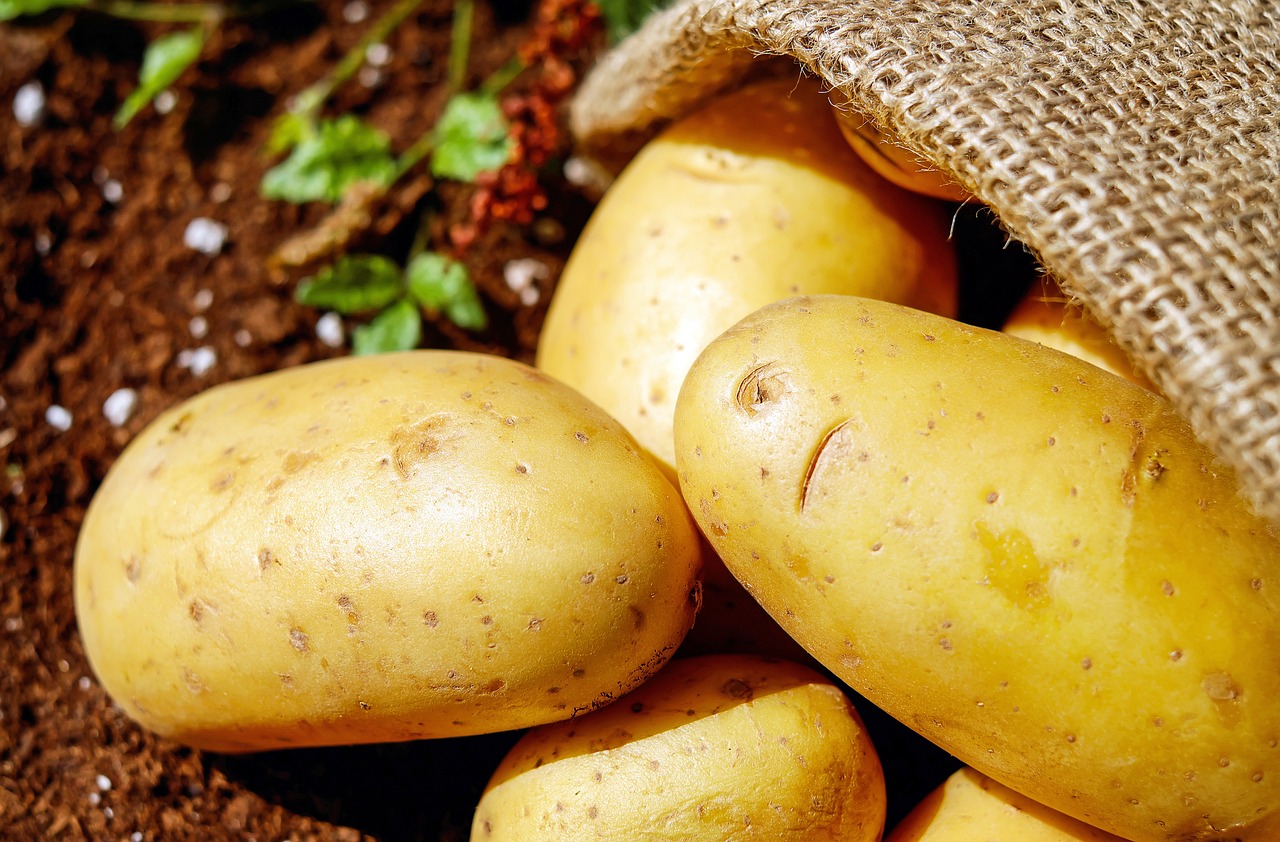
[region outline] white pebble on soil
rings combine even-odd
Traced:
[[[184,232],[183,241],[187,247],[206,255],[215,255],[221,252],[228,234],[228,227],[206,217],[198,217],[190,221]]]
[[[194,339],[204,339],[208,334],[208,323],[206,318],[202,316],[194,316],[189,323],[189,330]]]
[[[195,349],[186,349],[178,353],[176,361],[179,367],[188,369],[194,376],[201,377],[208,373],[217,363],[217,350],[211,346],[203,346]]]
[[[317,321],[315,328],[317,338],[325,345],[332,348],[338,348],[343,345],[345,338],[345,333],[341,317],[337,312],[328,312],[321,316]]]
[[[353,0],[344,6],[342,13],[345,21],[349,23],[359,23],[367,19],[370,10],[368,4],[360,0]]]
[[[99,790],[104,791],[108,791],[112,789],[112,782],[110,778],[103,774],[98,774],[95,779],[95,782]]]
[[[391,62],[392,52],[389,46],[384,43],[373,43],[366,49],[365,58],[368,63],[375,67],[384,67]]]
[[[21,86],[15,94],[12,107],[15,118],[22,127],[30,127],[39,124],[44,118],[46,111],[46,97],[42,84],[36,80]]]
[[[167,89],[158,93],[153,100],[153,106],[158,114],[164,115],[170,113],[177,106],[177,95],[171,90]]]
[[[112,179],[107,179],[102,185],[102,193],[105,200],[112,204],[118,204],[123,198],[123,186],[118,180]]]
[[[518,293],[534,285],[535,281],[548,279],[550,271],[547,265],[538,260],[531,258],[524,258],[508,261],[503,268],[503,277],[508,287],[513,291]]]
[[[138,395],[136,391],[130,388],[122,388],[115,391],[103,402],[103,413],[108,422],[117,427],[123,426],[133,414],[138,404]]]
[[[212,304],[214,299],[214,294],[212,290],[207,288],[203,288],[198,290],[193,298],[192,303],[196,312],[203,312],[209,308]]]
[[[71,428],[73,421],[72,413],[64,407],[55,404],[47,408],[45,412],[45,419],[48,424],[55,429],[61,432],[65,432]]]

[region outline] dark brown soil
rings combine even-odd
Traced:
[[[84,13],[58,14],[0,27],[0,471],[0,830],[11,839],[464,839],[484,780],[516,736],[225,757],[196,752],[139,730],[113,707],[86,664],[74,623],[70,574],[76,534],[91,496],[120,449],[162,409],[215,384],[341,353],[316,339],[317,312],[294,303],[291,292],[301,272],[273,268],[270,257],[279,243],[321,221],[326,208],[292,206],[259,198],[256,185],[270,161],[259,151],[286,98],[323,74],[364,29],[344,21],[342,0],[320,0],[221,29],[198,66],[180,79],[174,110],[162,115],[149,108],[123,131],[113,131],[110,117],[133,84],[146,38],[164,30]],[[492,224],[465,253],[494,325],[477,337],[443,324],[428,332],[427,344],[483,350],[530,360],[550,289],[591,205],[557,176],[563,140],[541,175],[550,203],[537,222]],[[448,0],[431,0],[389,39],[393,57],[376,88],[348,85],[333,106],[365,115],[404,148],[431,124],[443,103],[450,13]],[[478,4],[474,66],[477,79],[497,67],[530,37],[532,9],[517,0]],[[409,243],[412,211],[427,185],[413,180],[396,188],[377,211],[378,224],[356,244],[371,249]],[[913,744],[885,758],[891,777],[906,782],[896,799],[898,812],[939,780],[947,764]],[[539,302],[525,307],[503,280],[502,267],[514,257],[540,259],[549,269]],[[195,217],[209,217],[229,227],[227,246],[218,256],[205,256],[183,245],[183,231]],[[1026,266],[1015,250],[1000,252],[987,222],[968,214],[958,224],[986,234],[980,282],[997,285],[992,265]],[[10,107],[19,86],[38,79],[47,95],[47,114],[38,126],[19,126]],[[102,412],[106,397],[126,386],[138,392],[138,408],[122,427],[112,427]],[[468,220],[472,188],[441,190],[441,224]],[[201,376],[180,365],[185,351],[205,346],[216,351],[216,364]],[[61,432],[45,416],[54,405],[70,412],[71,427]],[[912,751],[931,759],[924,766],[908,762]],[[390,4],[372,0],[371,19]],[[588,56],[573,55],[569,65],[579,69]]]

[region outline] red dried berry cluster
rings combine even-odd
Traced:
[[[547,196],[538,178],[538,171],[554,157],[563,142],[558,119],[558,108],[575,86],[579,77],[573,61],[584,57],[603,29],[599,8],[590,0],[541,0],[530,36],[518,49],[523,63],[532,70],[530,83],[503,98],[502,107],[511,127],[513,150],[510,161],[497,172],[483,173],[477,178],[469,209],[470,219],[451,228],[451,238],[457,250],[466,250],[494,221],[528,225],[547,204]]]

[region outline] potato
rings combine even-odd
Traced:
[[[679,122],[645,146],[608,191],[578,241],[556,289],[539,342],[537,366],[583,392],[621,422],[669,469],[673,463],[672,420],[675,399],[688,367],[706,344],[755,308],[796,293],[843,292],[904,302],[950,314],[955,308],[955,264],[944,207],[886,183],[859,160],[838,132],[828,103],[814,80],[790,78],[760,83],[725,96]]]
[[[1005,787],[971,768],[959,769],[923,801],[893,831],[885,842],[1124,842],[1120,838],[1052,810]]]
[[[1111,338],[1099,323],[1078,306],[1071,304],[1067,296],[1050,280],[1046,278],[1033,285],[1010,315],[1002,328],[1003,332],[1071,354],[1152,391],[1159,391],[1149,380],[1135,369],[1123,351]]]
[[[674,431],[682,492],[724,562],[779,623],[823,664],[876,704],[979,771],[1054,809],[1133,840],[1276,840],[1280,835],[1280,539],[1238,496],[1235,476],[1200,444],[1166,400],[1074,358],[1025,341],[893,305],[848,297],[820,296],[788,300],[755,312],[709,346],[690,371],[678,400]]]
[[[673,660],[657,677],[614,705],[570,722],[542,726],[523,737],[497,769],[478,805],[471,833],[472,842],[666,839],[709,840],[741,839],[870,842],[880,839],[886,812],[884,780],[879,760],[855,710],[839,688],[815,672],[792,663],[740,655],[713,655]]]
[[[895,185],[926,196],[952,202],[969,202],[974,197],[953,180],[878,130],[864,115],[837,107],[835,114],[838,126],[847,143],[870,168]]]
[[[457,352],[426,351],[317,363],[211,389],[154,420],[115,463],[89,508],[75,552],[75,602],[86,655],[105,688],[131,717],[160,734],[219,752],[438,737],[527,727],[591,710],[632,689],[665,662],[689,627],[695,610],[698,554],[695,531],[678,493],[618,424],[575,392],[531,368],[502,358]]]

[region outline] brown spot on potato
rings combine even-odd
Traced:
[[[532,631],[539,631],[543,622],[543,618],[535,617],[530,619],[527,626],[527,630]]]
[[[292,451],[287,454],[283,462],[283,468],[286,474],[295,474],[319,457],[314,451]]]
[[[712,508],[712,504],[706,498],[700,498],[699,506],[705,518],[707,529],[714,535],[721,538],[727,534],[727,524],[722,520],[716,517]]]
[[[1168,579],[1162,581],[1161,588],[1162,593],[1167,596],[1172,596],[1176,593],[1176,589]]]
[[[225,472],[215,477],[210,484],[210,490],[215,493],[224,491],[231,487],[235,482],[236,476],[234,472]]]
[[[422,616],[424,625],[430,628],[436,628],[439,624],[438,616],[435,611],[425,611]]]
[[[586,673],[586,670],[582,668],[577,668],[572,671],[572,676],[579,679],[584,677]]]
[[[141,573],[142,561],[138,556],[131,554],[124,564],[124,570],[126,578],[131,584],[136,583]]]
[[[257,556],[257,560],[259,565],[260,571],[264,572],[273,564],[279,563],[270,549],[264,547],[259,550]]]
[[[731,678],[722,685],[720,689],[721,694],[731,698],[743,701],[750,701],[754,695],[753,689],[749,683],[739,678]]]
[[[827,462],[832,459],[838,459],[849,452],[852,442],[848,428],[853,419],[847,419],[833,427],[823,436],[810,459],[803,478],[800,492],[799,507],[802,512],[806,508],[812,489],[812,485]]]
[[[580,580],[582,584],[587,585],[594,583],[595,579],[595,574],[592,572],[587,572],[581,576]]]
[[[505,688],[506,684],[504,680],[499,678],[495,678],[487,684],[481,689],[481,693],[490,694],[497,693],[501,691]]]
[[[594,804],[588,808],[587,814],[589,819],[596,819],[598,816],[598,809]]]
[[[584,443],[588,442],[590,437],[584,432],[580,431],[576,431],[574,435],[575,439],[580,442]]]
[[[634,605],[628,606],[633,622],[633,628],[638,631],[644,628],[646,624],[646,615],[640,608]]]
[[[366,711],[371,710],[371,704],[365,701],[361,700],[357,702],[361,710]]]
[[[992,504],[996,503],[999,499],[999,492],[993,491],[986,495],[986,501],[988,504]]]
[[[781,399],[787,393],[787,379],[786,372],[777,370],[776,361],[769,361],[756,366],[740,379],[734,398],[737,406],[749,416],[755,416],[768,405]]]
[[[525,475],[529,474],[529,467],[525,464],[522,463],[515,466],[515,470],[518,474]]]
[[[182,677],[184,683],[192,694],[201,694],[205,692],[206,688],[199,676],[188,668],[183,668]]]
[[[188,608],[189,617],[198,625],[202,622],[205,608],[204,603],[198,599],[190,601]]]
[[[412,424],[399,427],[390,434],[389,441],[392,449],[390,459],[398,475],[403,479],[407,480],[417,473],[419,465],[439,451],[442,445],[442,434],[449,426],[449,416],[442,414],[437,414],[419,420]]]
[[[296,627],[290,628],[289,637],[290,645],[296,650],[300,652],[309,651],[309,635]]]

